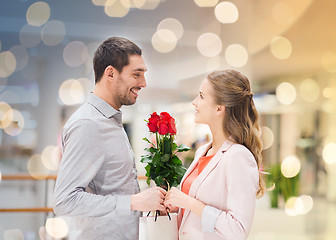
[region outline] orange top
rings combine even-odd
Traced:
[[[207,165],[213,157],[215,155],[210,155],[212,156],[206,156],[200,157],[198,162],[195,167],[191,172],[185,179],[182,184],[181,191],[186,194],[189,195],[190,188],[193,182],[199,175]],[[183,215],[184,213],[184,208],[183,210]]]

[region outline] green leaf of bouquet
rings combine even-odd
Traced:
[[[154,180],[157,186],[162,186],[164,184],[164,180],[162,176],[157,176]]]
[[[163,161],[161,162],[168,162],[170,158],[170,154],[164,154],[161,160]]]
[[[164,136],[163,139],[163,144],[162,148],[163,146],[162,150],[163,148],[163,153],[168,154],[172,153],[171,152],[171,145],[170,138],[166,136]]]
[[[181,152],[188,151],[191,149],[189,147],[183,144],[179,145],[177,148],[177,152]]]
[[[185,174],[186,170],[183,166],[176,168],[175,170],[178,175],[183,176]]]
[[[167,178],[169,176],[170,172],[169,170],[163,170],[160,174],[160,176],[164,177],[162,178]]]
[[[154,153],[158,151],[159,150],[153,147],[149,147],[151,148],[145,148],[144,150],[153,154]]]
[[[150,182],[151,178],[149,176],[146,181],[147,185],[150,185]]]
[[[175,165],[179,165],[183,163],[181,161],[175,154],[172,159],[172,163]]]
[[[161,156],[160,152],[156,152],[153,157],[153,158],[152,162],[154,166],[158,166],[160,162],[161,158]]]
[[[150,173],[151,166],[149,165],[148,164],[145,168],[146,172],[146,177],[147,175],[148,174]]]
[[[176,143],[174,141],[172,144],[172,151],[176,151],[178,147]]]
[[[155,173],[156,175],[160,175],[161,169],[161,167],[160,166],[156,166],[155,169]]]
[[[141,139],[149,143],[154,146],[156,145],[150,141],[147,137],[143,137],[145,138]]]
[[[152,161],[152,159],[153,157],[149,155],[144,155],[140,157],[142,158],[141,159],[140,162],[145,163],[151,163]]]
[[[167,167],[170,167],[168,168],[172,170],[172,173],[176,172],[175,171],[176,166],[177,167],[175,164],[168,162],[166,164]]]

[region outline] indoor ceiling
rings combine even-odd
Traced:
[[[149,0],[153,2],[159,1],[158,6],[152,10],[147,10],[132,8],[123,18],[109,17],[105,14],[103,6],[96,6],[89,0],[44,0],[50,7],[50,20],[58,20],[64,23],[66,30],[65,39],[57,46],[45,46],[42,42],[28,50],[29,54],[36,59],[36,55],[45,65],[59,63],[53,66],[60,74],[72,72],[74,78],[85,77],[93,79],[92,72],[84,71],[82,67],[69,67],[65,65],[61,56],[64,47],[71,41],[82,41],[86,44],[96,45],[111,36],[122,36],[130,39],[139,45],[142,49],[148,68],[147,78],[149,87],[143,91],[144,101],[157,98],[180,99],[197,91],[200,82],[208,72],[217,69],[232,68],[225,59],[225,51],[231,44],[240,44],[248,51],[248,60],[245,66],[236,68],[244,73],[253,81],[263,81],[281,76],[319,72],[324,71],[321,65],[321,60],[326,52],[336,53],[336,0],[236,0],[232,1],[237,7],[240,16],[235,23],[223,24],[216,19],[214,12],[214,7],[199,7],[194,0]],[[27,9],[36,1],[20,0],[6,0],[0,2],[0,51],[6,51],[15,45],[20,45],[20,30],[27,24],[26,15]],[[153,48],[151,41],[159,23],[165,18],[175,18],[182,24],[184,31],[174,50],[167,53],[160,53]],[[219,55],[211,58],[203,56],[197,48],[197,39],[206,32],[215,33],[221,38],[222,48]],[[292,51],[287,59],[279,59],[273,56],[270,50],[270,45],[275,36],[283,36],[290,42]],[[20,75],[14,74],[7,78],[14,84],[19,82]],[[72,76],[66,75],[58,78],[60,82]]]

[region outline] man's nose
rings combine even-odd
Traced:
[[[140,86],[140,87],[145,88],[147,85],[145,77],[143,77],[142,79],[141,77]]]

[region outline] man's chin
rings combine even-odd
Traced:
[[[136,99],[131,99],[133,100],[129,99],[127,101],[123,101],[125,102],[121,104],[125,106],[134,105],[135,104],[137,99],[135,98]]]

